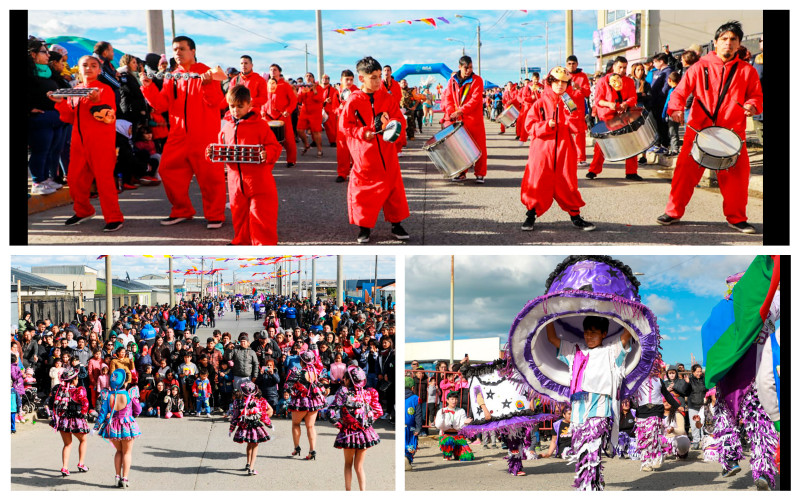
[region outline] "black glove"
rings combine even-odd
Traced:
[[[382,131],[383,124],[381,118],[382,114],[379,114],[379,115],[375,117],[374,128],[375,133],[378,133]]]

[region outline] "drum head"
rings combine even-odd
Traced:
[[[268,125],[272,128],[283,128],[284,126],[284,122],[280,120],[272,120],[268,122]]]
[[[620,135],[635,131],[644,124],[646,118],[648,113],[644,108],[636,108],[631,109],[604,122],[597,123],[591,130],[591,136],[597,138],[601,138],[613,135]]]
[[[441,130],[432,137],[423,145],[423,149],[429,149],[445,140],[449,136],[457,131],[463,125],[459,122],[456,122]]]
[[[741,140],[737,134],[728,129],[720,127],[709,127],[702,130],[697,134],[696,139],[697,146],[706,154],[717,157],[729,157],[738,153],[741,148]]]
[[[390,120],[384,128],[383,134],[382,134],[384,141],[394,143],[400,136],[402,131],[402,127],[400,123],[396,120]]]

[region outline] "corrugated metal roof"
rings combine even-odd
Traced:
[[[51,289],[66,290],[68,286],[16,268],[11,268],[11,292],[17,292],[17,280],[20,281],[21,288],[31,290],[31,289],[42,290]]]
[[[133,280],[129,281],[120,279],[113,279],[112,282],[113,286],[117,287],[133,292],[141,292],[152,291],[152,287],[142,283]],[[101,278],[98,278],[98,281],[105,283],[105,280]]]
[[[92,272],[97,275],[97,270],[85,265],[50,265],[46,266],[31,266],[31,273],[52,274],[64,274],[68,275],[72,274],[79,275],[84,275],[88,272]]]

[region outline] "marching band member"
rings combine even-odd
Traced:
[[[159,170],[167,196],[172,206],[170,215],[161,221],[161,225],[173,225],[191,219],[195,213],[189,195],[189,186],[194,175],[202,193],[203,214],[207,222],[207,229],[217,229],[222,227],[225,217],[225,203],[224,172],[205,157],[205,146],[215,141],[220,129],[219,104],[223,97],[220,85],[214,81],[205,64],[197,62],[195,41],[185,36],[179,36],[173,39],[172,46],[174,57],[178,65],[174,71],[177,76],[186,73],[199,73],[199,78],[174,78],[165,80],[160,92],[146,73],[141,73],[142,91],[147,102],[158,113],[169,112],[170,128],[168,139],[163,151]]]
[[[636,86],[632,79],[626,76],[627,60],[624,56],[618,56],[614,61],[611,73],[601,78],[596,85],[594,109],[598,118],[602,121],[606,121],[636,106],[637,101]],[[604,156],[597,142],[595,142],[593,159],[585,178],[595,179],[602,171]],[[644,179],[638,175],[638,164],[637,155],[625,160],[626,179],[640,181]]]
[[[399,108],[402,98],[402,91],[398,82],[393,78],[391,66],[387,65],[382,68],[382,83],[381,90],[386,91],[396,102]],[[407,143],[407,139],[405,134],[402,134],[394,144],[397,150],[398,156],[403,156],[402,149]]]
[[[338,104],[336,113],[337,117],[338,131],[336,135],[337,155],[337,175],[336,182],[340,183],[345,181],[349,175],[353,160],[347,145],[347,139],[343,131],[344,126],[343,121],[343,112],[347,99],[353,92],[359,90],[357,86],[353,84],[354,78],[353,71],[346,69],[341,72],[341,91],[336,94],[336,100]]]
[[[535,100],[540,97],[543,87],[539,82],[539,74],[534,72],[531,79],[526,79],[519,98],[522,108],[520,111],[520,115],[517,120],[515,128],[520,141],[524,143],[528,140],[529,135],[525,127],[525,119]]]
[[[323,109],[327,114],[328,118],[323,125],[330,147],[336,147],[336,139],[338,124],[338,119],[337,112],[339,97],[339,93],[334,86],[330,84],[330,75],[324,74],[321,81],[322,85]]]
[[[509,81],[506,85],[501,98],[504,111],[510,104],[515,104],[516,96],[516,87],[514,83]],[[501,130],[499,133],[500,135],[504,134],[506,130],[505,125],[501,123],[500,126]]]
[[[252,107],[256,110],[260,110],[267,100],[267,82],[262,76],[253,70],[253,64],[251,56],[243,54],[240,58],[240,64],[241,72],[231,78],[228,89],[232,88],[237,85],[243,85],[250,91]],[[224,96],[220,104],[221,109],[227,110],[229,105],[226,95]]]
[[[683,144],[675,165],[670,194],[665,213],[656,219],[660,225],[670,225],[680,220],[693,194],[694,188],[703,175],[703,169],[690,155],[697,131],[713,125],[732,130],[742,139],[742,150],[734,167],[716,172],[723,201],[723,212],[730,227],[747,234],[755,234],[755,228],[747,222],[746,213],[750,167],[745,138],[746,118],[762,112],[763,108],[763,98],[761,84],[756,70],[749,64],[738,59],[737,54],[743,35],[741,24],[737,20],[719,26],[715,36],[715,51],[708,54],[691,66],[673,92],[668,107],[668,112],[675,123],[683,123],[686,100],[690,95],[694,96]]]
[[[525,127],[531,137],[528,160],[522,183],[521,200],[528,210],[522,227],[524,231],[532,231],[537,216],[542,216],[550,207],[554,198],[562,209],[569,213],[574,226],[585,231],[595,230],[595,225],[584,220],[580,215],[580,207],[585,205],[578,190],[577,171],[577,156],[571,134],[577,133],[579,126],[578,121],[583,121],[583,115],[579,115],[576,111],[571,112],[565,104],[562,95],[570,95],[574,92],[570,86],[571,77],[563,67],[554,67],[546,79],[546,84],[542,97],[535,102],[528,115]]]
[[[586,111],[586,100],[591,96],[591,88],[588,77],[578,66],[578,60],[575,55],[571,55],[567,58],[566,67],[571,76],[573,89],[578,95],[573,99],[578,108],[577,112],[580,116],[585,118]],[[579,167],[587,167],[586,156],[586,139],[587,125],[584,119],[580,125],[579,130],[575,135],[575,139],[577,151]]]
[[[486,137],[482,105],[483,81],[479,75],[473,73],[472,59],[468,56],[463,56],[459,61],[459,71],[453,74],[447,84],[449,91],[443,96],[442,105],[447,126],[457,121],[461,121],[481,152],[481,156],[474,165],[474,171],[476,178],[476,183],[483,184],[487,173],[487,158]],[[452,181],[462,181],[466,179],[466,170]]]
[[[311,132],[312,138],[317,148],[317,157],[323,156],[321,136],[322,128],[322,123],[323,97],[322,89],[315,81],[313,74],[307,72],[306,76],[307,84],[301,88],[298,98],[298,101],[301,106],[298,121],[297,129],[304,146],[302,153],[303,156],[311,147],[308,142],[307,131]]]
[[[283,146],[286,151],[286,168],[291,168],[296,164],[297,158],[297,148],[291,116],[297,106],[298,98],[291,84],[285,81],[282,75],[282,70],[280,66],[276,64],[272,64],[269,69],[270,77],[278,83],[271,88],[268,84],[267,93],[267,100],[261,109],[262,117],[267,120],[279,120],[284,122],[284,132],[285,138],[283,142]]]

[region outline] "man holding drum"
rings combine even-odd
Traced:
[[[468,56],[463,56],[459,61],[459,71],[452,76],[447,84],[448,90],[442,100],[442,107],[446,121],[445,126],[449,126],[452,122],[461,121],[478,148],[481,152],[481,156],[474,165],[474,171],[476,178],[476,183],[483,184],[487,171],[487,156],[486,137],[483,113],[482,96],[484,85],[482,78],[473,72],[472,59]],[[455,181],[461,181],[466,179],[466,170],[459,176],[452,179]]]
[[[578,94],[574,100],[577,106],[579,115],[585,117],[585,100],[589,98],[591,94],[591,87],[587,76],[578,65],[578,58],[574,55],[570,55],[566,61],[566,67],[571,77],[571,84],[574,91]],[[575,135],[575,140],[577,151],[579,167],[587,167],[586,156],[586,135],[587,127],[585,119],[583,125],[579,125],[579,130]]]
[[[729,226],[743,233],[754,234],[756,229],[747,222],[746,212],[750,167],[745,138],[746,118],[763,111],[763,95],[757,72],[751,65],[737,58],[737,54],[743,34],[741,24],[735,20],[719,27],[715,35],[715,52],[709,53],[691,66],[673,92],[667,110],[674,122],[683,123],[685,102],[689,95],[695,95],[681,151],[677,159],[668,202],[665,213],[656,219],[660,225],[670,225],[680,220],[692,196],[694,188],[703,175],[703,168],[692,155],[696,137],[700,136],[707,140],[712,138],[709,130],[704,134],[703,130],[712,127],[733,131],[741,141],[741,151],[730,150],[731,156],[738,154],[738,160],[729,168],[718,171],[717,177],[723,200],[723,211]]]
[[[310,131],[312,138],[317,148],[317,157],[323,156],[321,136],[322,129],[323,95],[322,89],[315,81],[313,74],[308,73],[305,75],[307,83],[300,90],[298,100],[301,105],[300,111],[298,119],[297,129],[304,146],[302,153],[304,155],[310,148],[307,136],[306,131]]]
[[[328,119],[322,124],[325,131],[330,147],[336,147],[336,143],[338,116],[337,117],[339,102],[339,93],[335,87],[330,82],[330,76],[323,73],[321,81],[323,100],[323,110],[328,114]]]
[[[286,168],[291,168],[296,164],[297,158],[297,147],[291,117],[297,106],[297,96],[291,84],[285,81],[282,75],[282,70],[280,66],[276,64],[272,64],[269,69],[271,79],[274,79],[277,83],[272,89],[268,86],[267,102],[261,107],[261,115],[267,120],[279,120],[284,122],[284,134],[285,138],[282,144],[286,152]]]

